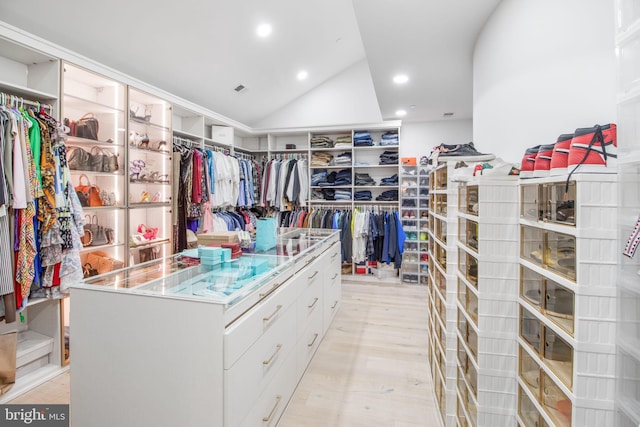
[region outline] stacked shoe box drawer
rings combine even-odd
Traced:
[[[457,277],[455,273],[457,269],[457,183],[451,181],[447,178],[453,173],[456,161],[443,161],[432,170],[429,179],[429,234],[428,238],[429,252],[428,284],[431,298],[430,324],[431,330],[430,354],[432,372],[438,409],[446,427],[456,426],[457,402],[456,392],[457,370],[456,358],[457,344]]]
[[[563,176],[520,181],[520,274],[518,359],[518,422],[523,426],[594,426],[614,425],[613,405],[615,374],[616,297],[616,267],[618,251],[614,218],[617,207],[617,189],[616,176],[612,174],[575,174],[568,183]]]
[[[464,426],[513,426],[515,422],[517,361],[516,352],[518,276],[518,193],[517,178],[506,176],[501,179],[478,177],[458,187],[458,255],[457,278],[458,290],[457,303],[458,423]]]

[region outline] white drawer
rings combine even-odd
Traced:
[[[224,336],[224,368],[228,369],[244,354],[247,349],[267,331],[278,326],[281,321],[283,312],[291,306],[294,306],[299,292],[295,283],[290,279],[260,303],[255,306],[230,326],[226,330]]]
[[[291,353],[288,357],[274,379],[267,387],[255,403],[242,422],[241,427],[272,427],[276,426],[293,393],[298,381],[294,367],[296,359],[295,351]]]
[[[300,296],[297,303],[297,332],[296,336],[299,337],[309,325],[310,319],[318,313],[322,319],[322,314],[324,302],[323,293],[323,286],[322,275],[318,273],[316,281],[305,284],[306,288]]]
[[[239,425],[244,416],[248,413],[262,392],[277,375],[281,367],[295,371],[295,363],[291,366],[285,366],[287,360],[291,354],[295,354],[295,324],[296,314],[295,307],[291,307],[283,313],[277,328],[273,328],[264,333],[255,344],[235,363],[231,369],[224,371],[224,417],[226,426],[234,426]]]
[[[325,334],[338,311],[341,299],[341,277],[332,282],[325,287],[324,302],[323,309],[324,313],[323,320],[324,332]]]
[[[324,335],[323,332],[323,314],[320,306],[309,319],[308,327],[303,332],[297,343],[297,369],[296,369],[298,377],[301,378],[308,364],[315,353]]]

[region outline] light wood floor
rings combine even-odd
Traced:
[[[426,324],[427,320],[426,287],[399,285],[351,283],[344,282],[342,306],[298,387],[277,427],[442,427],[435,405],[432,382],[426,358],[427,339]],[[50,404],[69,402],[69,373],[65,373],[8,403]]]

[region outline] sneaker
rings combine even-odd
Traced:
[[[477,156],[491,157],[487,159],[488,161],[496,157],[494,155],[481,153],[476,150],[473,142],[470,142],[466,144],[462,144],[452,145],[442,144],[436,148],[439,152],[439,157],[445,158],[450,157],[479,157]]]
[[[535,158],[540,147],[538,144],[538,146],[527,148],[523,157],[520,170],[520,178],[528,178],[533,177],[533,174],[535,162]]]
[[[563,134],[558,137],[553,150],[550,167],[550,176],[564,175],[567,173],[568,159],[571,143],[574,134]]]
[[[592,173],[615,173],[617,164],[617,145],[616,124],[608,124],[603,126],[597,125],[593,127],[576,129],[572,140],[568,157],[568,168],[571,170],[570,175],[575,172]]]
[[[551,160],[555,144],[547,144],[545,145],[541,145],[535,158],[534,166],[533,177],[544,177],[549,176]]]

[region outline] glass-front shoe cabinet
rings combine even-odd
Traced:
[[[518,343],[518,422],[525,426],[555,425],[564,427],[614,425],[613,394],[615,378],[616,258],[617,248],[614,224],[611,220],[617,205],[617,186],[613,175],[575,174],[570,181],[556,177],[522,180],[520,187],[520,265]]]

